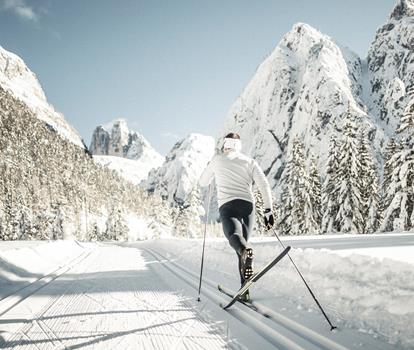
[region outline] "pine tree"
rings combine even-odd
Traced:
[[[156,218],[157,214],[162,214],[163,222],[168,220],[168,206],[160,204],[157,209],[151,205],[151,201],[141,188],[125,181],[115,172],[97,165],[86,151],[63,138],[52,128],[42,121],[22,102],[16,99],[0,86],[0,239],[51,239],[59,237],[64,233],[60,231],[65,228],[65,235],[85,239],[92,229],[89,217],[109,215],[115,201],[119,210],[132,213],[137,216],[152,216]],[[59,218],[59,210],[67,214]],[[59,209],[55,208],[55,203],[61,203]]]
[[[414,133],[413,135],[414,129],[414,89],[408,93],[408,102],[405,108],[398,128],[397,131],[398,134],[403,134],[407,131],[407,138],[413,139]]]
[[[262,196],[259,190],[255,189],[253,193],[255,204],[255,230],[257,231],[258,235],[262,235],[263,234],[267,231],[264,222],[264,210],[265,210]]]
[[[127,240],[128,236],[128,232],[129,230],[127,226],[123,217],[122,210],[116,205],[114,205],[108,217],[106,224],[105,239],[122,241]]]
[[[306,171],[304,155],[304,147],[302,142],[297,138],[295,138],[292,145],[292,150],[287,162],[283,179],[283,187],[281,199],[281,213],[278,225],[281,229],[281,234],[296,234],[294,235],[305,233],[305,212],[304,179],[306,175]]]
[[[303,193],[305,201],[304,206],[304,232],[308,234],[321,234],[321,183],[319,173],[317,169],[316,162],[312,156],[310,164],[309,173],[305,177],[304,189],[304,193]]]
[[[62,211],[61,204],[59,203],[55,203],[52,207],[52,234],[51,239],[55,240],[62,239],[63,239],[63,225],[64,215]]]
[[[364,218],[363,233],[372,233],[376,231],[378,227],[380,219],[380,205],[379,182],[377,167],[369,141],[367,133],[362,129],[358,133],[358,149],[359,165],[360,167],[358,172],[361,186],[362,217]]]
[[[202,205],[200,191],[198,186],[195,186],[188,196],[186,201],[178,206],[178,211],[175,222],[174,226],[174,230],[178,236],[183,237],[192,238],[201,236],[201,228],[202,224],[200,218],[204,213]]]
[[[338,182],[339,164],[339,148],[335,133],[331,136],[327,163],[325,180],[323,185],[322,200],[322,220],[321,229],[322,233],[333,233],[339,231],[339,226],[336,220],[337,214],[339,209],[338,204],[338,200],[339,186]]]
[[[362,233],[364,224],[363,211],[363,204],[361,196],[361,184],[359,172],[361,168],[357,145],[356,130],[356,126],[353,120],[353,117],[348,109],[347,113],[345,117],[344,134],[341,144],[339,154],[338,185],[339,183],[338,202],[338,211],[336,219],[339,224],[339,231],[345,233]]]
[[[381,231],[404,230],[409,230],[413,228],[414,224],[414,191],[413,187],[414,165],[414,152],[412,147],[414,124],[414,101],[413,94],[410,92],[410,99],[406,107],[399,127],[397,133],[409,135],[403,141],[401,145],[389,144],[384,170],[384,179],[383,190],[384,194],[383,203],[384,210],[383,219],[380,229]]]

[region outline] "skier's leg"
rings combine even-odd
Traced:
[[[243,205],[239,207],[242,211],[242,216],[241,220],[242,222],[243,236],[246,242],[248,242],[255,220],[254,215],[253,204],[249,202],[243,202]],[[250,246],[243,251],[242,255],[243,273],[243,277],[246,279],[250,278],[253,274],[253,251]]]
[[[243,236],[247,243],[247,241],[248,241],[254,226],[255,218],[255,214],[253,208],[253,204],[251,207],[251,212],[248,207],[246,211],[246,212],[242,219],[242,222]]]
[[[244,276],[244,274],[242,260],[240,255],[238,254],[237,253],[238,261],[238,269],[240,276],[241,285],[242,287],[245,281]]]
[[[226,203],[219,209],[223,230],[225,235],[233,249],[240,255],[246,247],[247,243],[243,235],[243,229],[241,220],[238,219],[231,206]]]

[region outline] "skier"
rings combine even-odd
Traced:
[[[262,195],[265,208],[265,212],[264,220],[266,228],[269,229],[274,225],[274,217],[272,211],[272,198],[269,184],[263,172],[256,161],[241,153],[242,146],[240,136],[236,133],[229,133],[225,138],[221,149],[222,153],[214,156],[203,172],[199,180],[199,184],[203,187],[209,185],[214,177],[216,183],[220,217],[224,233],[229,242],[230,246],[236,251],[238,258],[238,265],[242,284],[253,275],[253,250],[247,243],[255,221],[254,216],[254,199],[252,191],[252,183],[256,183]],[[248,301],[250,297],[248,290],[242,297],[243,300]]]

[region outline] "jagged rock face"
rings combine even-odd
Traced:
[[[145,138],[138,133],[129,129],[126,120],[122,119],[118,119],[108,124],[99,126],[98,126],[93,133],[90,148],[91,153],[95,155],[105,155],[114,156],[136,160],[141,160],[144,158],[157,160],[162,162],[164,158],[156,152]]]
[[[414,1],[412,0],[402,0],[398,1],[390,17],[390,18],[398,21],[406,17],[413,17],[414,15]]]
[[[397,3],[391,15],[388,23],[378,29],[376,36],[370,47],[367,58],[368,68],[368,75],[370,91],[366,94],[371,96],[371,100],[367,101],[369,105],[371,113],[377,115],[384,128],[388,128],[390,134],[394,133],[398,125],[398,121],[402,112],[407,102],[405,98],[408,91],[414,87],[414,0],[400,0]]]
[[[160,167],[163,163],[165,158],[155,151],[147,140],[137,132],[129,130],[126,120],[122,119],[118,119],[106,125],[99,126],[94,130],[89,151],[94,155],[94,160],[100,164],[116,171],[123,177],[134,184],[139,184],[146,179],[150,170]]]
[[[304,141],[306,149],[319,157],[320,166],[324,164],[328,149],[330,135],[342,127],[342,118],[349,105],[352,112],[371,132],[371,136],[378,145],[383,136],[381,132],[377,133],[372,118],[365,112],[362,97],[362,63],[358,56],[347,49],[339,47],[332,39],[306,24],[297,24],[286,34],[270,56],[260,65],[251,81],[230,109],[222,134],[234,131],[240,133],[242,139],[244,152],[257,159],[270,180],[272,187],[277,187],[283,173],[285,158],[291,146],[294,137],[298,136]]]
[[[82,139],[74,128],[66,122],[63,115],[55,110],[47,101],[44,93],[34,73],[30,71],[22,59],[16,55],[4,49],[0,46],[0,85],[6,90],[10,91],[11,94],[26,104],[35,114],[38,118],[44,121],[51,127],[61,135],[73,143],[83,148],[85,147]]]
[[[195,187],[202,172],[215,153],[215,141],[213,137],[196,134],[190,134],[188,137],[176,143],[166,157],[166,161],[161,168],[152,170],[149,175],[147,180],[142,185],[148,189],[148,191],[157,193],[169,201],[171,205],[176,206],[181,205],[186,202],[188,196]]]

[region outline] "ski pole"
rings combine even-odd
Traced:
[[[332,331],[337,328],[337,327],[333,325],[322,307],[312,290],[299,270],[297,266],[291,257],[289,253],[287,253],[288,256],[293,265],[300,276],[312,297],[321,311],[331,328],[330,330]],[[285,249],[285,245],[283,243],[280,239],[274,228],[272,230],[274,234],[283,248]]]
[[[208,190],[208,194],[207,207],[205,223],[204,232],[203,244],[202,253],[201,263],[200,274],[199,287],[198,292],[198,296],[197,301],[199,302],[201,301],[200,297],[201,291],[202,278],[204,261],[205,246],[207,227],[207,223],[209,215],[210,206],[211,192],[211,185],[210,183]]]

